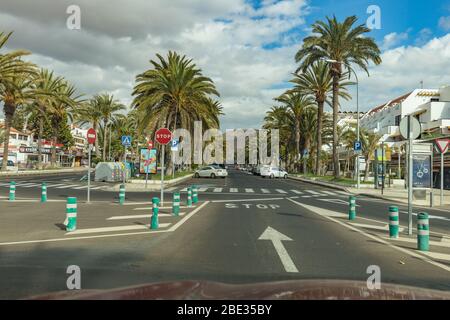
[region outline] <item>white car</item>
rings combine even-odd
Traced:
[[[204,177],[208,177],[213,178],[220,177],[224,178],[228,176],[227,170],[219,167],[211,166],[207,166],[202,168],[195,171],[194,176],[195,178]]]
[[[18,171],[18,168],[17,168],[12,160],[8,160],[7,163],[7,171]],[[3,163],[3,159],[0,159],[0,169]]]
[[[270,166],[266,167],[262,167],[260,173],[260,174],[263,178],[267,177],[274,178],[282,178],[286,179],[288,177],[288,173],[284,170],[277,167],[273,167]]]

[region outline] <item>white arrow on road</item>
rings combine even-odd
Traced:
[[[278,255],[284,267],[286,272],[299,272],[281,241],[293,241],[292,239],[274,229],[269,226],[261,235],[257,240],[270,240],[273,244]]]

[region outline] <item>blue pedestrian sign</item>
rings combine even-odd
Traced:
[[[121,139],[122,145],[125,146],[131,146],[131,142],[132,140],[131,136],[122,136]]]
[[[362,147],[362,145],[360,141],[355,141],[354,144],[354,151],[361,151]]]

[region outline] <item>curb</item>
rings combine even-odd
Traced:
[[[160,185],[160,183],[156,184],[148,184],[148,188],[145,188],[145,180],[144,183],[134,183],[133,185],[127,184],[125,186],[127,191],[130,192],[152,192],[159,191],[161,190]],[[164,189],[171,186],[176,185],[192,178],[193,174],[190,174],[173,180],[165,181],[164,185]],[[104,190],[105,191],[119,191],[118,186],[120,185],[110,186],[109,188]]]
[[[20,177],[24,176],[45,175],[53,175],[71,173],[79,173],[86,172],[87,174],[88,168],[83,168],[81,169],[72,170],[68,169],[64,169],[58,170],[59,169],[51,170],[45,170],[25,171],[21,171],[7,172],[9,171],[4,172],[0,172],[0,178],[3,177]]]

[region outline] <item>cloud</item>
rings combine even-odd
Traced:
[[[386,50],[391,48],[399,44],[403,41],[408,39],[408,33],[406,32],[400,33],[394,32],[393,32],[384,36],[383,42],[381,46],[381,50]]]
[[[450,29],[450,16],[446,16],[446,17],[443,16],[442,18],[441,16],[438,22],[439,27],[446,31],[449,31]]]
[[[423,28],[425,29],[421,29],[414,43],[418,46],[422,46],[426,44],[430,39],[433,33],[432,32],[429,28]]]

